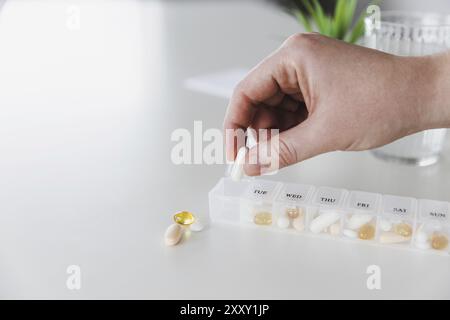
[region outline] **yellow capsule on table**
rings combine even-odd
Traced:
[[[272,223],[272,214],[269,212],[259,212],[255,214],[254,219],[254,223],[258,225],[271,225]]]
[[[444,235],[436,233],[431,236],[431,245],[433,249],[440,250],[447,248],[448,244],[448,238]]]
[[[412,229],[410,225],[406,223],[399,223],[395,225],[393,229],[394,233],[395,233],[404,237],[410,237],[412,234]]]
[[[187,211],[180,211],[174,215],[174,219],[175,223],[176,223],[183,226],[188,226],[194,223],[195,221],[195,216],[191,213]]]
[[[359,239],[366,240],[370,240],[374,238],[375,234],[375,228],[374,226],[370,224],[365,224],[367,225],[364,225],[359,229],[358,234]]]
[[[295,219],[299,217],[302,214],[301,209],[294,207],[290,208],[287,208],[286,211],[287,216],[291,219]]]

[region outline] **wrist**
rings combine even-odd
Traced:
[[[450,128],[450,53],[444,53],[442,54],[422,57],[418,59],[416,74],[420,86],[416,89],[419,96],[417,100],[419,104],[418,106],[421,117],[424,120],[422,124],[422,130],[437,128]]]

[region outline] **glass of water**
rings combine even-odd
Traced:
[[[397,55],[410,56],[416,56],[427,55],[441,52],[450,49],[450,16],[435,14],[409,13],[394,11],[381,12],[379,21],[373,16],[365,19],[365,30],[364,45],[371,48]],[[373,150],[374,155],[383,159],[421,166],[431,165],[438,161],[444,145],[446,134],[446,129],[431,129],[402,138],[387,145]]]

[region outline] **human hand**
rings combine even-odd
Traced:
[[[276,128],[280,130],[278,146],[270,146],[270,140],[260,143],[271,149],[272,156],[278,156],[280,168],[290,165],[323,153],[339,150],[359,151],[378,147],[410,134],[426,129],[441,126],[441,109],[433,107],[435,82],[434,73],[436,69],[431,57],[399,57],[363,47],[349,44],[313,33],[297,34],[287,39],[279,49],[256,66],[237,86],[230,101],[224,123],[224,129],[245,129],[250,126],[255,129]],[[258,175],[261,171],[261,163],[254,165],[246,163],[245,168],[247,175]],[[233,160],[239,147],[227,140],[227,157]],[[249,152],[249,157],[255,158],[260,148],[254,147]]]

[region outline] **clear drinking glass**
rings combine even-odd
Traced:
[[[409,56],[417,56],[433,54],[447,50],[450,46],[450,16],[446,16],[437,14],[409,13],[394,11],[381,12],[381,18],[378,24],[372,16],[365,19],[365,30],[364,45],[371,48],[398,55]],[[444,145],[446,134],[446,129],[431,129],[405,137],[387,145],[373,150],[373,154],[381,159],[422,166],[430,165],[437,162]]]

